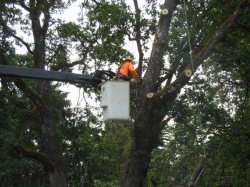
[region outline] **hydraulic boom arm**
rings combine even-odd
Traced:
[[[90,85],[96,87],[105,80],[113,78],[115,75],[115,73],[111,71],[96,71],[94,74],[88,75],[77,74],[68,72],[62,72],[43,70],[42,69],[28,68],[19,67],[4,65],[0,65],[0,78],[1,76],[10,77],[14,77],[25,78],[36,79],[52,81],[56,81],[67,82],[73,84],[84,86],[85,85]]]

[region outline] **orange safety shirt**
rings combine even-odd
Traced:
[[[129,62],[125,62],[118,70],[118,74],[119,73],[127,77],[128,77],[128,76],[130,72],[134,75],[135,78],[138,79],[138,74],[134,68],[133,64]]]

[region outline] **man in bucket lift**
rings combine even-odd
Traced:
[[[134,77],[138,82],[139,78],[138,74],[134,68],[132,59],[130,58],[126,59],[125,59],[122,65],[118,68],[117,73],[116,80],[120,80],[129,81],[129,77],[128,79],[130,73],[132,73]]]

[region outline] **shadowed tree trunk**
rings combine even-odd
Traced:
[[[59,142],[58,138],[55,134],[56,130],[55,131],[56,120],[55,115],[53,111],[53,101],[51,98],[49,89],[50,85],[47,81],[38,81],[38,87],[37,92],[40,98],[43,103],[39,103],[38,108],[40,119],[40,133],[43,150],[50,161],[53,162],[55,167],[53,171],[47,171],[47,175],[49,182],[49,186],[66,186],[66,178],[64,169],[64,165],[62,157],[62,153]],[[30,3],[30,14],[32,26],[34,41],[35,44],[34,49],[34,60],[35,68],[44,69],[46,64],[45,59],[45,53],[46,49],[45,45],[46,37],[47,32],[50,18],[49,7],[46,2],[42,2],[38,1],[37,3],[33,2]],[[43,24],[41,24],[40,17],[43,14],[44,17]]]

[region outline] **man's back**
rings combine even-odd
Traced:
[[[133,64],[131,62],[127,61],[125,61],[125,63],[121,65],[122,66],[118,69],[118,73],[126,77],[128,77],[128,76],[130,72],[133,73],[134,77],[137,79],[138,79],[138,75],[135,69],[134,68]]]

